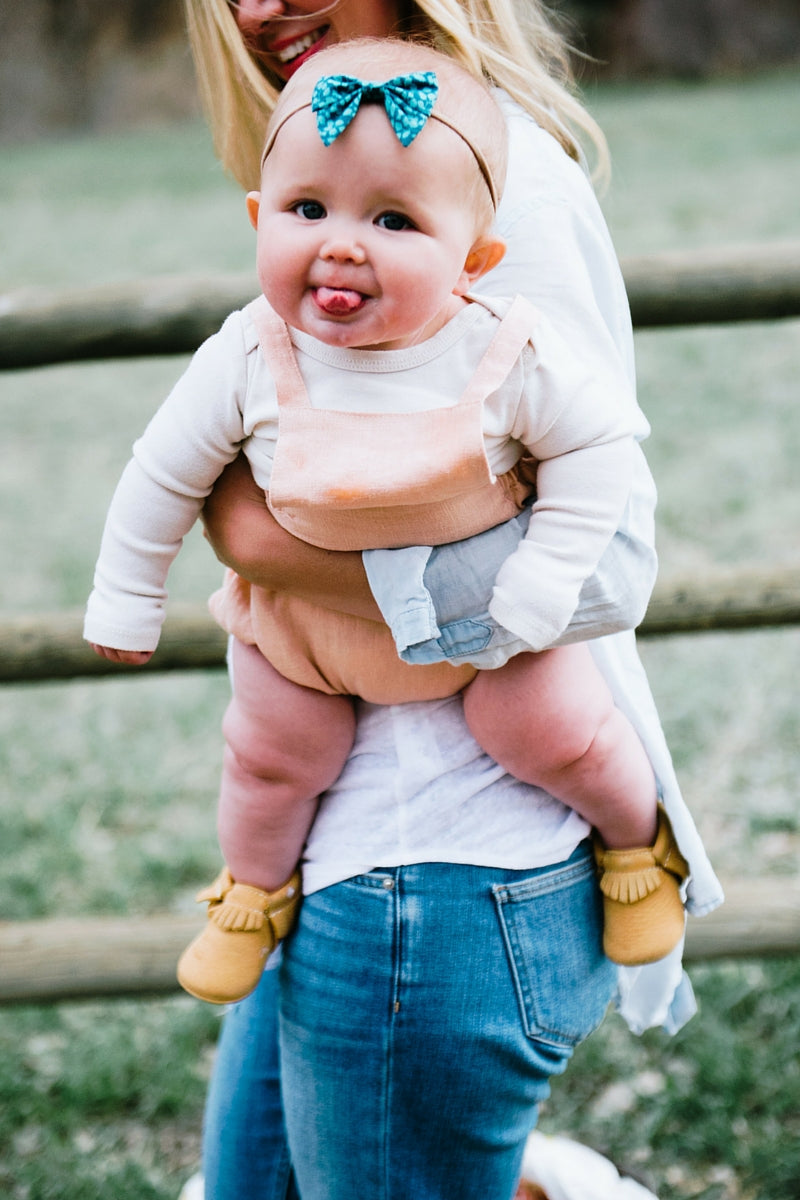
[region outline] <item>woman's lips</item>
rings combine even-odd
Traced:
[[[358,311],[366,302],[365,297],[358,291],[346,288],[318,287],[313,292],[314,301],[322,311],[329,315],[340,316],[349,315]]]

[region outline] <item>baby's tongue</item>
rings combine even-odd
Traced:
[[[315,296],[318,306],[327,313],[334,314],[346,314],[356,311],[363,303],[363,297],[359,292],[348,289],[337,289],[319,286],[316,290]]]

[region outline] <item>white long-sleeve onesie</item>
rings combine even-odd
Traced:
[[[503,385],[483,405],[483,441],[490,468],[498,476],[512,467],[524,449],[538,461],[537,492],[528,535],[500,572],[493,608],[495,617],[535,649],[550,644],[566,627],[586,576],[591,574],[618,525],[630,492],[633,446],[627,379],[612,363],[604,373],[588,369],[539,314],[531,309],[531,339]],[[154,650],[163,620],[168,569],[219,473],[244,447],[257,484],[268,491],[278,428],[278,410],[274,385],[246,309],[229,317],[222,329],[205,343],[137,443],[110,506],[86,617],[85,637],[92,642],[126,650]],[[428,341],[405,350],[375,351],[333,348],[295,331],[292,336],[312,407],[353,411],[411,412],[451,406],[464,390],[508,306],[506,301],[471,303]]]

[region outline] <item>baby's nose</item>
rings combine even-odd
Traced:
[[[356,237],[344,233],[340,233],[327,239],[320,250],[320,256],[325,259],[340,261],[349,261],[359,264],[364,262],[366,258],[365,250]]]

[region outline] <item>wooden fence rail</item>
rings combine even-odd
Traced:
[[[168,916],[133,918],[82,918],[0,923],[0,1004],[45,1003],[106,997],[144,997],[178,993],[174,967],[182,950],[202,926],[203,916]],[[774,878],[725,881],[726,904],[705,918],[689,921],[685,958],[690,961],[800,953],[800,879]]]
[[[0,683],[30,683],[50,680],[141,672],[219,668],[224,665],[226,636],[210,617],[204,605],[173,605],[169,608],[159,648],[147,667],[131,670],[98,658],[82,640],[83,610],[14,617],[0,617]],[[758,568],[736,567],[706,571],[702,576],[658,580],[644,621],[637,633],[642,637],[800,624],[800,571],[796,568]]]
[[[58,362],[103,358],[190,353],[221,324],[229,312],[248,302],[258,292],[255,277],[249,273],[236,275],[165,277],[85,288],[29,288],[0,296],[0,370],[36,367]],[[767,245],[626,257],[622,263],[634,324],[638,329],[713,323],[776,320],[800,315],[800,241]]]

